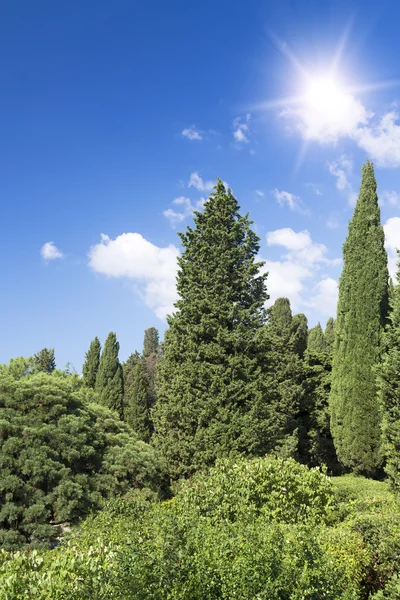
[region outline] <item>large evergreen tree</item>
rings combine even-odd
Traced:
[[[165,457],[170,475],[174,478],[189,475],[202,466],[213,463],[217,457],[244,452],[251,454],[263,453],[274,447],[284,434],[267,374],[267,337],[265,331],[266,274],[260,274],[261,263],[256,262],[260,240],[253,231],[247,215],[241,217],[239,205],[231,192],[226,190],[222,181],[218,180],[214,192],[205,204],[204,211],[195,213],[194,228],[188,227],[186,233],[180,234],[184,250],[179,262],[177,289],[180,297],[176,304],[176,313],[168,319],[169,325],[163,345],[163,357],[159,366],[157,403],[153,413],[155,428],[154,442]]]
[[[55,358],[55,353],[54,349],[44,348],[34,355],[34,372],[42,372],[50,374],[54,371],[56,367]]]
[[[157,355],[159,347],[159,335],[158,331],[154,326],[145,330],[144,337],[143,351],[143,355],[145,358],[152,355]]]
[[[149,379],[144,358],[140,358],[135,367],[132,385],[129,392],[128,404],[125,411],[125,418],[127,422],[141,440],[147,441],[150,440],[152,430],[150,418],[149,393]]]
[[[383,439],[383,449],[386,459],[386,471],[390,477],[396,489],[400,492],[400,263],[399,261],[397,276],[398,285],[391,288],[391,308],[388,325],[384,337],[384,351],[381,363],[378,369],[379,396],[383,415],[382,425]]]
[[[335,322],[334,318],[330,317],[327,322],[324,334],[324,336],[326,348],[330,355],[332,355],[334,346],[335,332]]]
[[[119,362],[118,356],[119,350],[119,343],[114,332],[110,332],[106,340],[101,357],[96,379],[96,391],[99,393],[100,403],[114,410],[119,413],[121,420],[123,417],[123,377],[122,368]]]
[[[380,417],[377,396],[375,370],[381,352],[382,334],[387,316],[388,302],[388,280],[387,257],[384,245],[384,233],[381,225],[375,177],[372,163],[368,162],[363,166],[360,192],[343,250],[344,264],[340,280],[338,308],[335,329],[335,346],[333,360],[332,385],[330,398],[331,428],[338,457],[343,465],[357,473],[372,475],[377,472],[381,464],[380,441]]]
[[[85,355],[85,362],[82,369],[83,379],[86,386],[94,389],[96,384],[96,378],[100,363],[101,345],[97,336],[91,343],[88,351]]]

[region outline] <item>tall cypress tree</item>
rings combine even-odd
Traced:
[[[176,313],[168,319],[169,326],[163,345],[163,356],[158,369],[157,403],[153,412],[155,428],[154,442],[166,460],[171,477],[188,476],[197,469],[214,462],[216,458],[241,453],[263,453],[274,447],[283,434],[282,427],[269,387],[270,382],[266,376],[268,343],[265,332],[266,274],[260,274],[261,263],[256,262],[260,240],[253,231],[247,215],[241,217],[239,205],[229,189],[227,192],[222,181],[218,180],[213,193],[204,206],[204,212],[195,212],[194,227],[179,235],[184,249],[179,261],[177,288],[180,297],[176,304]]]
[[[123,375],[122,368],[119,362],[118,356],[119,350],[119,345],[115,332],[110,332],[106,340],[101,357],[96,379],[96,390],[99,394],[100,402],[106,406],[118,412],[121,419],[123,419]]]
[[[127,422],[132,428],[140,439],[147,442],[150,440],[152,427],[150,421],[149,390],[149,379],[144,358],[140,358],[135,367],[132,386],[129,392],[128,403],[125,414],[125,418]]]
[[[327,351],[331,354],[333,353],[335,334],[335,320],[331,317],[330,317],[327,322],[324,334],[325,343]]]
[[[326,344],[325,340],[324,333],[319,322],[317,325],[309,330],[308,336],[307,349],[314,352],[326,352]]]
[[[302,423],[299,419],[303,393],[303,363],[302,359],[307,341],[307,321],[305,316],[301,314],[292,317],[292,313],[289,300],[285,298],[278,298],[268,312],[268,318],[267,331],[270,342],[269,360],[271,373],[279,395],[279,410],[285,421],[285,433],[291,437],[286,438],[284,446],[281,451],[286,454],[297,455],[301,444],[299,437],[302,433]]]
[[[85,362],[82,368],[83,379],[86,386],[94,389],[96,384],[96,378],[100,363],[101,345],[97,335],[91,343],[88,351],[85,355]]]
[[[143,351],[143,356],[146,357],[157,354],[159,347],[159,335],[158,331],[154,326],[145,330],[144,336]]]
[[[381,225],[375,177],[372,163],[368,162],[363,166],[360,192],[343,249],[343,271],[340,279],[338,308],[335,330],[335,346],[333,358],[332,385],[330,399],[331,427],[338,458],[343,465],[357,473],[372,475],[377,472],[381,464],[380,441],[380,417],[377,396],[375,369],[380,357],[383,330],[387,316],[388,304],[388,280],[387,257],[384,245],[384,233]]]
[[[400,261],[396,277],[398,283],[396,287],[392,287],[390,297],[391,303],[389,320],[384,337],[384,352],[378,370],[378,377],[379,395],[383,417],[382,421],[383,443],[383,451],[386,458],[386,471],[393,483],[396,490],[400,492]]]

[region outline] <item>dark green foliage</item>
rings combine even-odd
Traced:
[[[384,336],[384,350],[381,362],[378,369],[379,398],[383,415],[382,429],[384,446],[383,450],[386,457],[386,472],[390,477],[396,489],[400,492],[400,284],[400,263],[399,261],[397,276],[398,283],[391,292],[391,307],[388,324]]]
[[[124,493],[133,487],[156,486],[159,480],[158,466],[153,450],[135,437],[127,426],[119,421],[113,413],[95,404],[87,405],[86,391],[76,376],[37,374],[15,379],[6,373],[0,375],[0,463],[2,471],[0,489],[0,546],[7,548],[17,547],[25,543],[34,544],[50,540],[60,534],[56,524],[85,516],[91,509],[100,507],[105,499]]]
[[[139,352],[136,351],[130,355],[126,361],[122,366],[123,371],[124,391],[124,408],[129,404],[129,398],[132,385],[133,385],[135,368],[138,362],[141,358]]]
[[[152,355],[157,355],[159,347],[159,334],[157,328],[152,327],[145,330],[144,338],[143,353],[143,357],[147,358]]]
[[[177,287],[180,298],[176,304],[177,311],[170,319],[163,346],[163,358],[159,364],[157,404],[153,412],[155,427],[154,442],[166,459],[170,475],[174,478],[189,475],[203,466],[211,464],[219,457],[244,452],[250,454],[264,453],[283,439],[284,432],[268,370],[268,342],[265,332],[266,275],[259,275],[261,264],[255,260],[259,250],[259,239],[251,229],[251,223],[247,216],[240,216],[238,203],[230,191],[226,191],[223,183],[218,180],[214,193],[205,204],[204,212],[195,214],[194,229],[189,227],[181,237],[184,250],[179,260]]]
[[[33,368],[35,372],[43,372],[49,374],[53,372],[56,367],[55,358],[55,354],[54,349],[43,348],[40,352],[34,355]]]
[[[270,341],[270,349],[268,355],[270,369],[279,399],[279,410],[285,421],[285,431],[290,437],[281,451],[292,456],[298,453],[299,434],[298,428],[301,427],[300,410],[303,403],[303,363],[302,358],[307,342],[307,320],[303,314],[292,317],[289,299],[285,298],[278,298],[268,312],[267,334]]]
[[[360,192],[343,251],[344,261],[342,274],[340,279],[338,309],[335,330],[335,346],[333,358],[332,385],[330,398],[331,428],[338,457],[343,465],[357,473],[376,474],[382,463],[380,444],[380,418],[375,376],[375,368],[380,358],[383,330],[387,316],[388,286],[387,256],[384,246],[384,233],[380,221],[380,214],[373,167],[368,161],[363,167]]]
[[[95,389],[97,375],[100,363],[101,345],[97,336],[91,343],[88,351],[85,355],[85,362],[82,369],[83,379],[86,386]]]
[[[325,342],[327,351],[332,355],[334,347],[335,335],[335,321],[332,317],[328,319],[325,330],[324,335]]]
[[[307,350],[304,361],[304,392],[302,408],[302,421],[300,457],[302,461],[311,466],[326,465],[330,473],[340,473],[342,469],[338,462],[330,428],[329,397],[331,386],[331,375],[332,359],[328,351],[315,351]]]
[[[293,351],[296,354],[302,359],[307,346],[308,328],[308,324],[307,319],[305,315],[300,313],[293,316],[291,327],[291,340],[290,344]]]
[[[95,388],[99,395],[100,403],[117,412],[122,420],[123,418],[123,377],[122,368],[119,362],[118,356],[119,350],[119,345],[114,332],[110,332],[106,340],[101,357],[98,371],[96,379],[96,384]]]
[[[307,349],[312,352],[316,352],[318,353],[327,351],[327,348],[324,336],[324,333],[319,322],[317,325],[309,330],[308,335]]]
[[[145,441],[149,441],[151,435],[150,408],[148,403],[149,389],[150,384],[146,366],[145,359],[141,358],[136,365],[133,378],[133,383],[130,389],[128,401],[129,402],[126,408],[125,415],[126,421],[135,432],[139,438]]]

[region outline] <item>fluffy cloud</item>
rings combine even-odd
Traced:
[[[194,140],[199,141],[203,140],[203,136],[202,136],[201,132],[198,131],[194,125],[181,131],[181,135],[189,139],[190,140]]]
[[[381,195],[380,193],[380,198],[381,204],[385,205],[394,206],[400,206],[400,194],[394,190],[390,191],[388,190],[384,190]]]
[[[400,249],[400,217],[393,217],[388,219],[384,225],[385,239],[385,244],[388,255],[388,261],[389,271],[390,275],[394,278],[396,274],[398,258],[397,253],[397,249]]]
[[[281,191],[275,188],[271,192],[272,194],[280,205],[283,206],[286,204],[292,211],[299,207],[300,197],[297,196],[289,192],[283,190]]]
[[[336,160],[327,164],[329,171],[336,179],[336,185],[337,189],[346,195],[349,203],[352,206],[356,205],[357,195],[353,188],[352,184],[349,179],[353,170],[353,163],[351,159],[343,154]]]
[[[54,242],[51,241],[46,243],[41,247],[40,252],[41,255],[43,259],[47,261],[52,260],[58,259],[59,258],[63,258],[63,253],[55,246]]]
[[[400,116],[397,113],[392,111],[382,116],[381,120],[375,125],[359,128],[355,133],[354,137],[362,149],[366,151],[371,158],[381,167],[400,167],[400,127],[396,122]]]
[[[306,281],[313,279],[322,265],[335,265],[341,263],[340,259],[330,260],[326,258],[327,249],[324,245],[313,242],[308,231],[296,232],[289,228],[267,232],[267,246],[280,246],[286,250],[278,261],[267,260],[265,268],[269,273],[267,285],[270,296],[270,303],[274,302],[278,297],[285,296],[290,299],[293,310],[298,311],[304,306],[319,308],[318,299],[320,294],[330,291],[326,284],[321,284],[327,279],[323,279],[314,286],[312,301],[305,302],[302,297]],[[332,303],[330,294],[328,301],[329,310],[334,314],[331,310]]]
[[[138,233],[124,233],[112,240],[106,235],[102,234],[100,243],[93,246],[89,252],[89,265],[92,270],[109,277],[127,278],[135,283],[137,291],[144,301],[155,313],[161,320],[173,311],[173,305],[177,298],[176,287],[177,258],[179,254],[179,249],[172,245],[165,248],[161,248],[151,243]]]
[[[336,310],[338,298],[338,283],[335,279],[328,277],[321,280],[314,286],[313,293],[308,304],[309,306],[317,309],[322,314],[329,317],[336,315]]]
[[[205,181],[199,176],[198,172],[193,172],[190,176],[188,184],[188,188],[193,187],[198,190],[200,191],[211,192],[215,184],[215,182],[210,180],[211,181]]]
[[[198,201],[193,203],[188,197],[181,196],[173,200],[172,205],[180,207],[179,211],[170,208],[164,211],[163,214],[170,222],[174,226],[180,223],[192,215],[195,210],[200,210],[203,208],[205,200],[202,198]]]
[[[249,124],[251,117],[250,113],[245,116],[245,118],[241,117],[235,118],[232,125],[233,127],[233,136],[236,143],[240,144],[249,142]]]

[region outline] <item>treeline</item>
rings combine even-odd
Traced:
[[[399,488],[400,439],[400,286],[390,286],[373,166],[369,162],[363,167],[360,193],[344,247],[344,264],[340,282],[337,318],[309,329],[305,314],[293,314],[288,299],[280,298],[266,310],[268,276],[258,258],[260,246],[248,215],[241,216],[237,200],[219,179],[202,212],[195,212],[194,225],[180,235],[182,244],[177,281],[178,299],[161,346],[156,328],[146,329],[142,353],[134,352],[123,365],[119,360],[119,342],[112,331],[102,346],[96,337],[87,351],[82,377],[55,369],[54,351],[44,349],[32,359],[16,359],[0,369],[0,459],[6,476],[0,492],[0,542],[8,539],[12,547],[14,531],[28,541],[44,538],[32,524],[55,524],[83,516],[91,504],[98,507],[106,498],[126,493],[129,487],[143,488],[161,494],[169,483],[214,465],[217,459],[271,455],[294,459],[310,467],[325,465],[331,474],[350,472],[380,478],[386,472]],[[104,484],[98,488],[99,473],[110,478],[109,492]],[[21,491],[19,480],[28,485],[32,497]],[[59,451],[58,447],[75,447],[75,452]],[[37,459],[29,456],[31,446],[37,453]],[[57,501],[69,506],[60,512]],[[97,500],[90,501],[93,484]],[[63,493],[55,492],[63,481]],[[95,435],[103,430],[101,443]],[[38,468],[49,460],[48,469]]]

